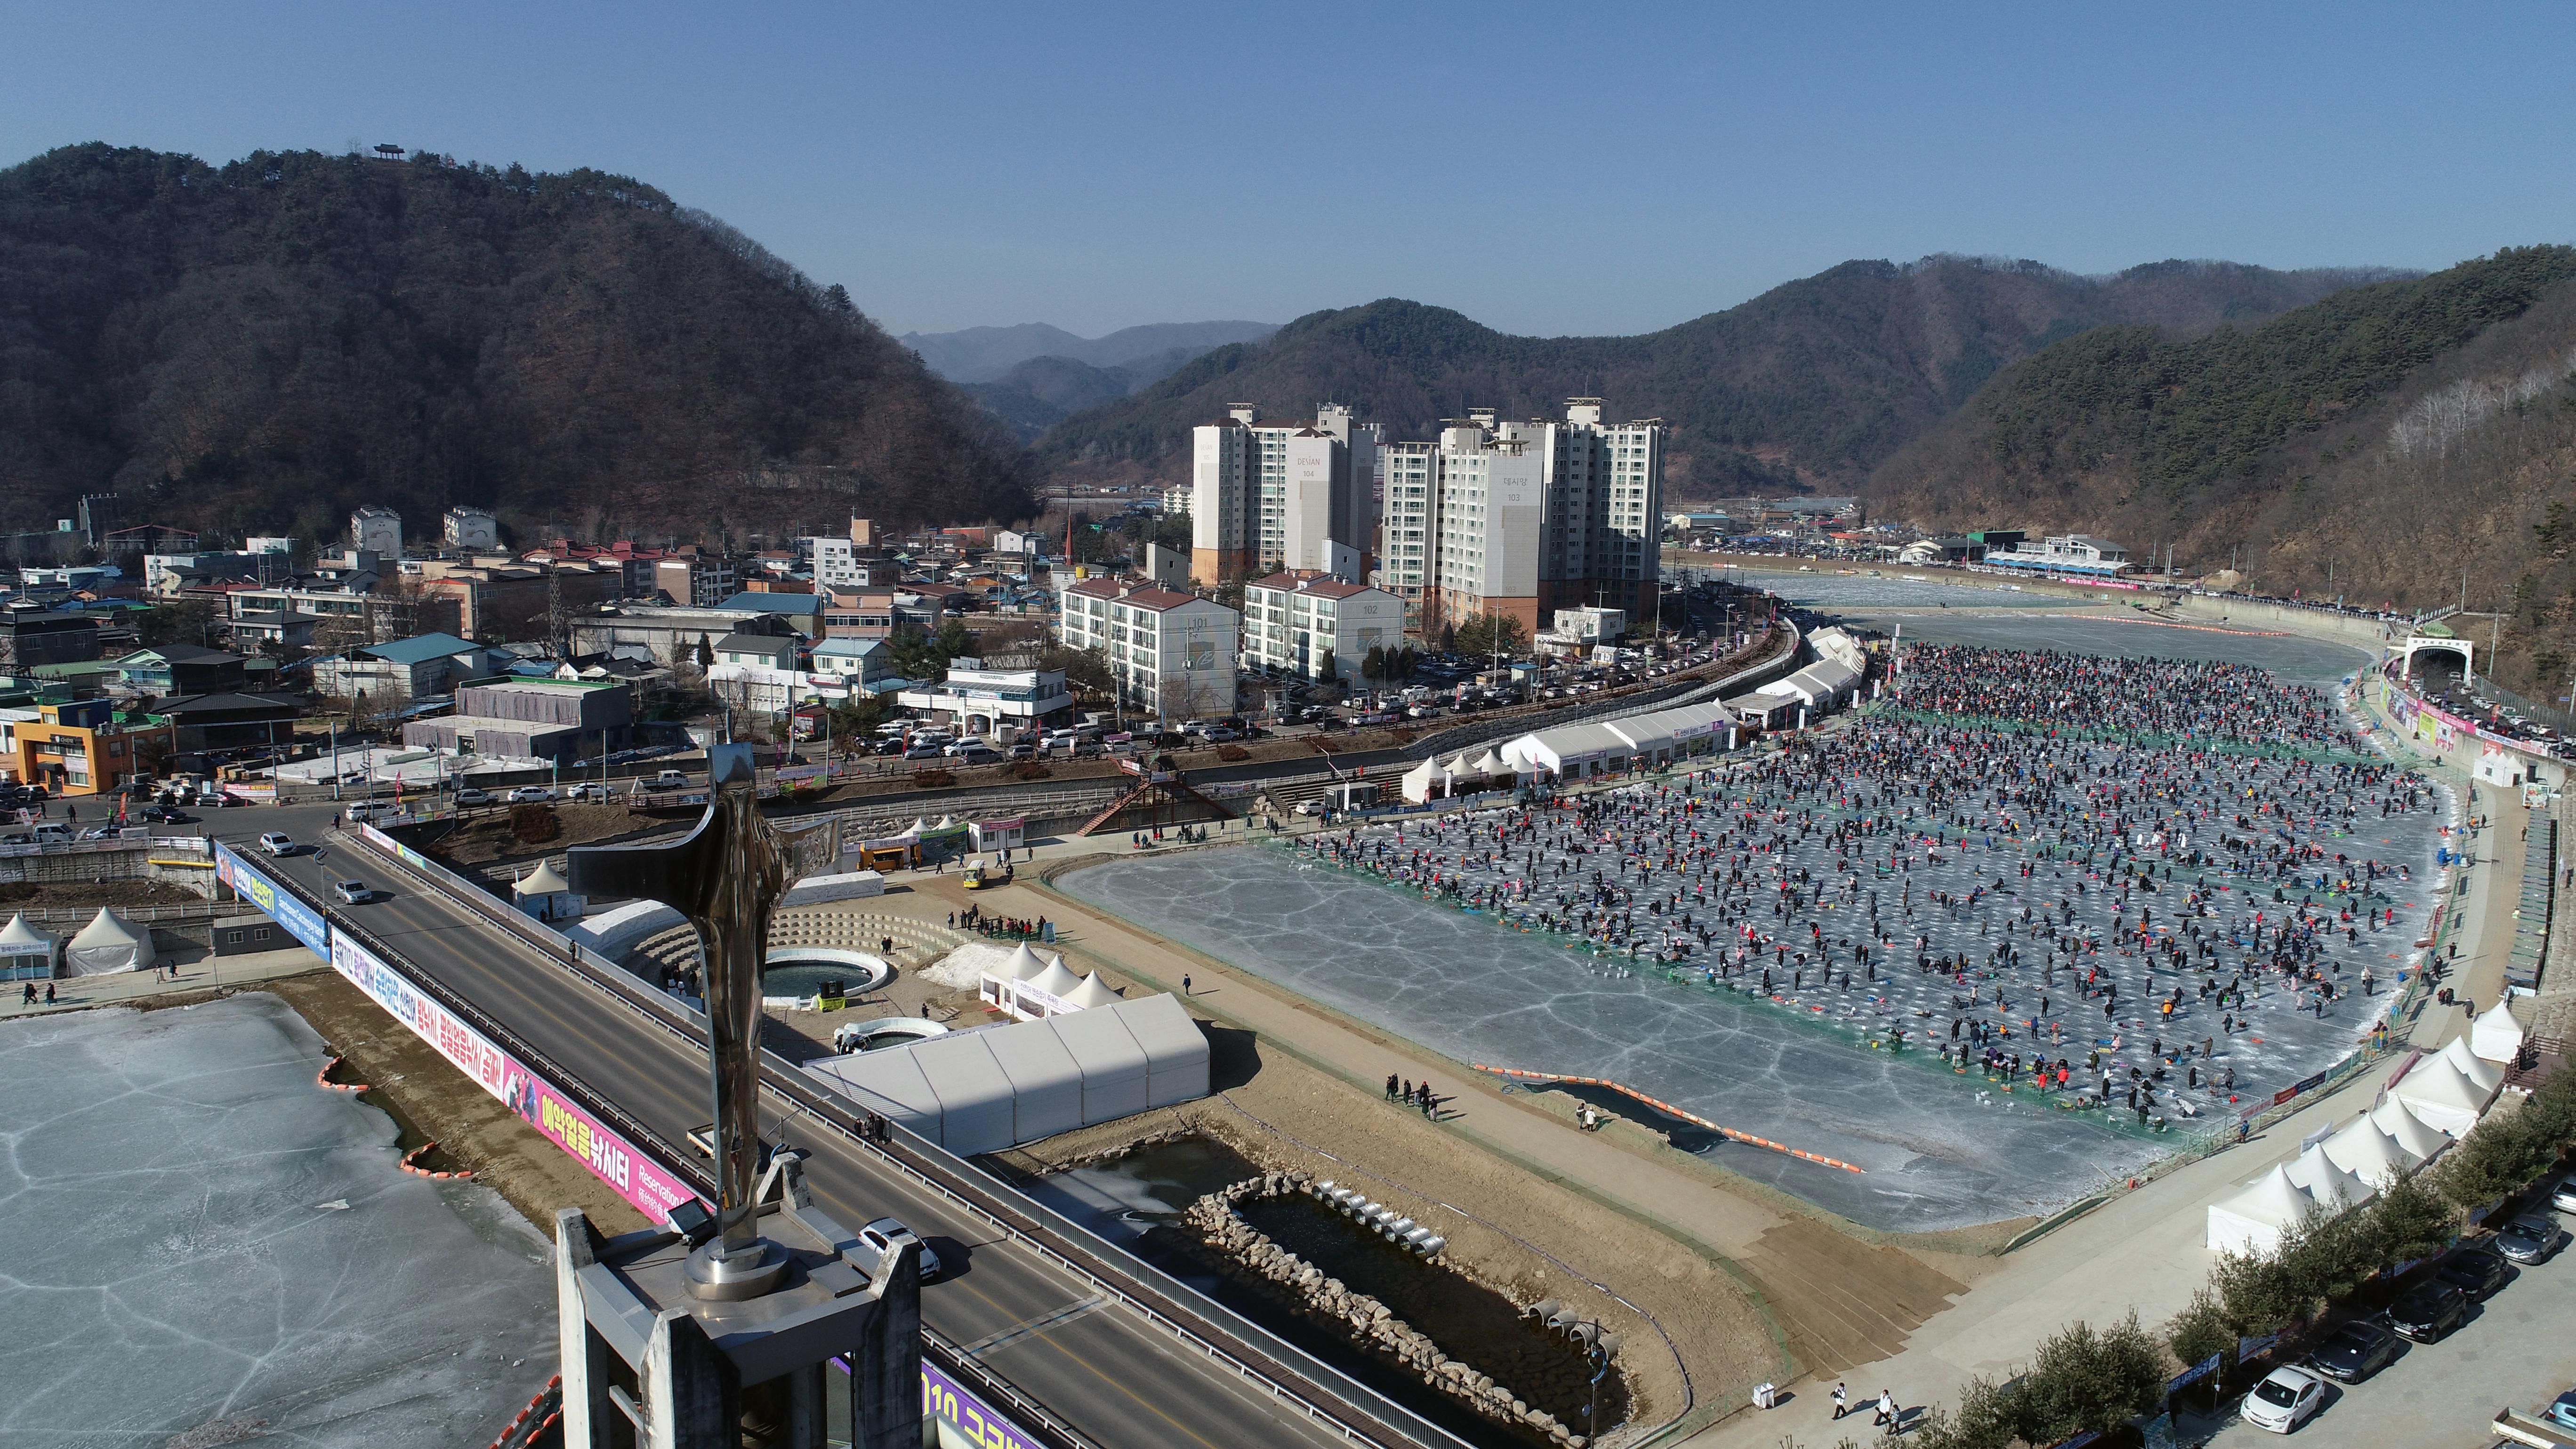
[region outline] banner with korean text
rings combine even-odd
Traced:
[[[663,1221],[673,1206],[697,1199],[694,1191],[621,1136],[436,1001],[346,933],[336,933],[329,953],[334,968],[510,1109],[581,1162],[656,1225]]]

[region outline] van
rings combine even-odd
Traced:
[[[361,800],[350,803],[345,813],[347,819],[355,824],[393,817],[401,813],[400,807],[390,801],[374,800]]]
[[[659,771],[646,782],[647,788],[657,790],[682,789],[688,785],[688,776],[681,770],[667,768]]]
[[[70,842],[74,836],[70,827],[66,822],[44,821],[33,825],[33,835],[37,843]]]

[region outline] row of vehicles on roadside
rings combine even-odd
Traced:
[[[2245,1396],[2239,1415],[2252,1426],[2286,1435],[2313,1417],[2328,1401],[2327,1380],[2358,1384],[2395,1361],[2407,1342],[2435,1343],[2460,1327],[2478,1304],[2511,1283],[2516,1268],[2535,1266],[2550,1257],[2566,1239],[2556,1214],[2576,1211],[2576,1175],[2543,1186],[2525,1209],[2503,1218],[2485,1240],[2456,1246],[2403,1281],[2383,1313],[2342,1324],[2301,1363],[2277,1367]],[[2562,1426],[2576,1430],[2576,1389],[2570,1389],[2548,1412]]]

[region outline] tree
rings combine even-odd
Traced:
[[[1337,677],[1335,653],[1329,648],[1325,648],[1321,653],[1318,660],[1318,678],[1328,681]]]
[[[1069,688],[1078,699],[1105,700],[1114,688],[1114,679],[1110,660],[1105,647],[1095,646],[1083,649],[1072,649],[1059,644],[1050,644],[1039,651],[1039,668],[1063,672]]]
[[[213,607],[204,599],[184,599],[176,603],[158,605],[143,612],[137,620],[138,636],[141,643],[147,646],[170,644],[206,645],[214,614]]]
[[[1372,645],[1365,655],[1361,665],[1361,675],[1364,680],[1372,683],[1387,677],[1387,651],[1383,645]]]
[[[703,671],[712,667],[715,661],[714,651],[708,635],[702,632],[697,640],[694,651],[694,659],[699,669]]]
[[[1528,640],[1526,629],[1516,617],[1506,614],[1483,614],[1472,618],[1454,630],[1451,647],[1457,652],[1472,658],[1518,657],[1526,648]]]
[[[970,655],[976,648],[974,637],[961,617],[950,615],[943,621],[934,640],[942,657],[941,662],[943,670],[948,661],[960,656]]]

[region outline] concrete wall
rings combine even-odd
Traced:
[[[2390,628],[2377,620],[2321,610],[2313,610],[2240,599],[2185,597],[2172,610],[2176,617],[2196,622],[2226,623],[2234,627],[2280,630],[2349,643],[2374,651],[2391,638]]]

